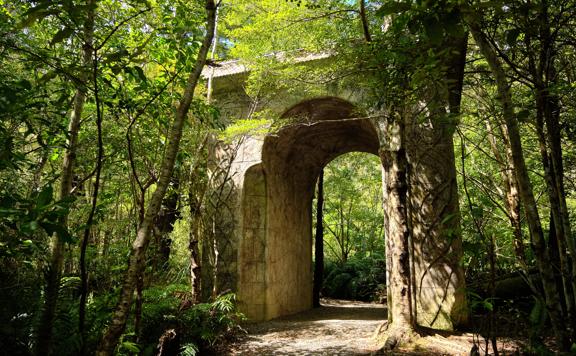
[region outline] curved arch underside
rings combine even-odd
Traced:
[[[280,118],[287,120],[293,120],[294,123],[283,128],[273,135],[269,135],[265,140],[262,157],[265,166],[276,169],[280,169],[286,173],[294,172],[297,176],[291,175],[295,178],[300,178],[300,173],[305,173],[303,176],[314,180],[322,168],[332,160],[340,155],[350,152],[364,152],[378,155],[379,143],[377,132],[370,120],[361,117],[353,104],[340,98],[332,97],[323,97],[305,101],[290,108]]]

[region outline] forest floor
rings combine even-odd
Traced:
[[[384,324],[387,314],[385,305],[380,304],[326,299],[322,299],[322,307],[294,315],[263,322],[245,324],[244,328],[247,333],[218,353],[222,355],[367,355],[376,354],[380,347],[375,337],[376,333]],[[469,355],[472,347],[473,333],[448,333],[430,332],[421,334],[422,336],[411,350],[396,349],[393,354],[404,355]],[[516,349],[516,343],[509,341],[505,342],[499,341],[500,347],[504,347],[510,353]]]

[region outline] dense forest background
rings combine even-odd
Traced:
[[[417,102],[417,89],[435,81],[442,70],[442,43],[455,33],[469,33],[460,110],[454,135],[464,250],[463,260],[473,317],[470,328],[487,339],[495,340],[499,324],[504,329],[522,320],[516,335],[527,339],[527,352],[569,351],[576,341],[576,255],[573,231],[576,219],[575,1],[445,1],[248,0],[228,1],[0,0],[0,353],[8,355],[154,354],[165,344],[164,352],[192,355],[225,341],[243,317],[236,312],[234,295],[213,284],[217,254],[213,246],[218,218],[226,208],[226,167],[215,168],[209,149],[216,140],[232,143],[243,134],[277,128],[273,113],[255,110],[248,118],[223,117],[210,98],[209,75],[201,76],[202,69],[226,59],[240,59],[251,69],[245,90],[256,108],[282,90],[321,95],[324,87],[334,81],[359,88],[366,96],[365,109],[378,108],[391,101]],[[385,261],[380,162],[377,157],[354,153],[337,158],[324,169],[324,296],[379,301],[385,294]],[[318,68],[285,65],[300,53],[330,53],[332,59]],[[281,60],[269,53],[284,53]]]

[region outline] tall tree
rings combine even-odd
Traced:
[[[387,244],[390,263],[387,267],[389,271],[389,302],[391,328],[387,343],[396,343],[401,340],[412,337],[412,332],[415,325],[412,307],[412,288],[409,249],[408,194],[408,162],[406,154],[405,117],[406,112],[401,113],[393,113],[394,116],[388,118],[389,146],[381,151],[381,156],[385,177],[386,222],[387,226],[386,231]]]
[[[545,300],[556,339],[561,350],[567,351],[570,346],[568,330],[564,327],[565,319],[562,313],[560,300],[551,265],[549,252],[546,246],[539,213],[525,161],[518,126],[518,121],[514,112],[514,105],[505,69],[495,49],[488,40],[481,27],[477,13],[470,11],[465,11],[464,17],[469,29],[487,62],[495,78],[503,112],[503,116],[510,140],[510,146],[512,153],[512,157],[516,170],[516,178],[518,182],[521,198],[527,218],[533,248],[544,287]]]
[[[184,123],[190,109],[195,89],[205,64],[208,52],[214,35],[217,4],[212,0],[206,0],[205,6],[206,10],[206,25],[204,38],[200,47],[193,70],[189,75],[186,86],[175,115],[168,138],[167,148],[161,164],[160,176],[155,190],[148,204],[144,218],[138,229],[137,236],[132,246],[128,268],[125,275],[119,301],[110,324],[102,337],[96,355],[112,355],[125,326],[130,310],[133,292],[139,277],[143,273],[145,266],[145,253],[150,240],[152,224],[160,209],[162,201],[171,179],[182,134]]]
[[[78,140],[87,92],[87,86],[92,68],[93,56],[93,43],[95,14],[97,5],[95,0],[87,0],[82,36],[83,41],[82,50],[82,68],[74,97],[73,106],[68,127],[68,140],[64,157],[60,179],[59,200],[64,200],[70,196],[73,186],[73,179],[75,172],[75,164],[78,152]],[[52,354],[52,334],[59,293],[60,281],[64,260],[64,248],[65,242],[59,234],[54,234],[51,249],[50,264],[48,268],[46,281],[45,300],[37,336],[36,349],[36,355]],[[61,219],[61,224],[67,225],[68,216],[64,215]]]

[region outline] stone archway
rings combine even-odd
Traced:
[[[291,119],[293,123],[264,139],[261,150],[261,162],[248,168],[244,176],[241,208],[242,212],[242,226],[239,247],[239,259],[238,294],[242,309],[251,319],[268,319],[312,308],[312,213],[311,206],[316,179],[322,167],[339,155],[355,151],[378,154],[378,135],[369,119],[354,119],[355,107],[347,101],[333,97],[323,97],[302,102],[285,112],[282,118]]]
[[[312,202],[316,180],[321,168],[339,155],[356,151],[379,155],[380,141],[378,131],[372,122],[358,114],[353,104],[337,97],[322,97],[304,101],[285,111],[281,118],[290,119],[290,123],[278,131],[263,138],[248,138],[241,149],[238,169],[241,192],[237,222],[238,258],[237,292],[241,310],[252,320],[265,320],[306,310],[312,308]],[[453,172],[434,166],[434,162],[418,159],[435,155],[453,164],[453,157],[451,135],[447,144],[433,140],[430,146],[425,145],[425,131],[413,131],[412,136],[417,139],[410,157],[412,167],[421,171],[421,175],[411,179],[415,192],[410,198],[412,206],[419,206],[420,210],[411,212],[412,232],[411,268],[413,275],[413,301],[417,322],[422,325],[442,329],[450,329],[466,319],[463,274],[460,266],[461,246],[458,228],[458,211]],[[431,191],[443,186],[438,197]],[[443,208],[435,210],[442,202]]]

